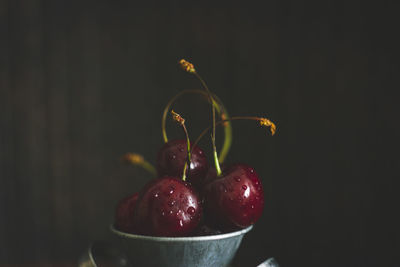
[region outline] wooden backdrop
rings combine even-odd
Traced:
[[[253,165],[263,179],[266,196],[266,207],[262,218],[244,241],[235,261],[238,266],[255,266],[265,258],[273,256],[284,266],[396,266],[399,248],[399,222],[396,180],[399,176],[399,158],[395,140],[400,136],[396,109],[398,100],[391,92],[398,89],[398,64],[394,57],[398,47],[397,9],[384,3],[369,4],[364,1],[265,1],[262,5],[243,2],[207,5],[201,2],[166,2],[142,4],[134,1],[100,1],[0,0],[0,263],[73,263],[92,240],[108,238],[108,225],[112,222],[114,205],[118,199],[139,189],[150,177],[142,170],[121,165],[117,159],[126,151],[137,151],[154,163],[156,152],[162,143],[160,127],[161,112],[168,99],[181,90],[200,88],[200,83],[177,67],[177,60],[183,57],[192,60],[213,91],[221,97],[232,115],[264,115],[277,123],[278,133],[273,138],[251,121],[234,123],[234,142],[228,161],[245,162]],[[177,103],[176,110],[186,117],[189,130],[195,137],[210,121],[209,107],[200,99],[190,97]],[[171,122],[168,127],[171,136],[181,137],[181,133]],[[203,140],[202,146],[209,150],[209,140]]]

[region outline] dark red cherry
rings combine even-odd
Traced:
[[[264,205],[264,197],[262,185],[258,175],[250,166],[243,164],[234,164],[223,169],[223,174],[219,177],[214,177],[205,185],[204,189],[205,211],[208,216],[207,218],[212,220],[215,224],[219,226],[225,231],[237,228],[243,228],[254,224],[260,217],[262,213]]]
[[[157,157],[157,168],[158,176],[161,177],[166,175],[176,177],[182,177],[184,166],[187,159],[187,140],[172,140],[163,145],[163,147],[159,151]],[[196,145],[192,150],[190,169],[188,170],[187,177],[187,181],[197,188],[202,184],[208,170],[208,164],[207,159],[203,150]]]
[[[128,196],[124,198],[119,201],[116,208],[115,219],[115,226],[118,230],[131,233],[135,232],[133,222],[133,216],[136,202],[137,202],[139,195],[138,193],[134,193],[133,195]]]
[[[200,199],[189,184],[177,178],[166,176],[159,179],[156,179],[147,184],[141,193],[135,209],[134,220],[135,227],[140,234],[159,236],[186,236],[193,232],[197,227],[202,217],[202,209]]]

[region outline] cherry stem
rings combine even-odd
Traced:
[[[229,152],[232,142],[232,128],[231,123],[232,122],[228,121],[223,124],[224,128],[224,143],[219,155],[219,163],[222,164],[226,158]],[[222,103],[220,99],[214,93],[213,95],[214,99],[216,99],[221,107],[222,111],[219,112],[221,116],[221,119],[224,120],[230,119],[230,117],[225,107]]]
[[[214,161],[215,169],[217,173],[217,176],[221,176],[222,173],[218,158],[217,148],[215,144],[215,106],[213,105],[214,101],[214,99],[206,83],[205,82],[197,72],[195,72],[194,75],[196,75],[197,79],[199,79],[204,88],[207,92],[208,96],[210,99],[211,106],[212,112],[212,119],[213,117],[211,139],[212,144]]]
[[[177,99],[183,95],[188,94],[201,94],[208,97],[208,93],[203,90],[183,90],[177,94],[169,101],[164,109],[162,117],[162,133],[164,142],[167,143],[168,139],[166,131],[166,120],[170,107],[174,104]],[[219,163],[223,163],[227,156],[229,152],[231,146],[232,140],[232,129],[230,121],[227,121],[224,125],[224,142],[221,150],[219,154]],[[222,120],[229,120],[229,115],[225,107],[220,99],[214,94],[212,94],[215,101],[212,102],[215,108],[220,115]]]
[[[212,134],[213,142],[215,142],[215,107],[213,104],[215,102],[213,97],[208,87],[205,82],[197,72],[194,72],[195,75],[199,80],[202,84],[206,91],[210,100],[210,101],[212,108],[212,113],[213,125]]]
[[[200,81],[207,92],[209,97],[212,109],[212,132],[211,136],[213,152],[214,162],[217,175],[218,176],[220,176],[222,173],[219,162],[217,151],[216,149],[215,138],[216,119],[215,116],[215,106],[212,104],[215,102],[213,97],[208,87],[205,82],[197,72],[194,72],[195,75]]]
[[[215,120],[215,107],[213,103],[215,102],[211,92],[210,91],[206,83],[205,82],[197,72],[193,64],[183,59],[182,58],[179,62],[182,68],[187,72],[194,74],[199,80],[203,86],[207,93],[209,98],[212,110],[213,127],[211,136],[214,160],[217,176],[220,176],[222,173],[218,159],[218,155],[216,150],[215,139]]]
[[[232,117],[229,119],[223,120],[216,122],[216,126],[223,124],[229,121],[240,120],[248,120],[259,121],[260,125],[263,126],[270,127],[271,135],[274,135],[276,132],[276,126],[273,122],[266,118],[261,117],[249,116],[234,116],[236,117]],[[211,126],[209,126],[201,132],[201,133],[194,143],[193,146],[196,146],[197,144],[201,139],[211,128]]]
[[[185,125],[185,119],[181,117],[182,116],[172,110],[171,113],[173,117],[174,120],[179,123],[183,130],[185,134],[187,143],[187,158],[186,162],[184,166],[182,178],[183,181],[186,181],[186,174],[188,166],[190,166],[191,158],[191,148],[189,136],[187,129]]]
[[[126,153],[121,159],[122,161],[133,165],[142,167],[144,169],[153,175],[156,176],[156,170],[154,166],[150,163],[144,159],[142,155],[135,153]]]

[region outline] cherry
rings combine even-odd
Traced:
[[[133,220],[134,226],[138,233],[147,235],[162,236],[186,236],[193,232],[197,227],[202,217],[202,209],[200,199],[190,185],[180,179],[169,176],[165,176],[161,178],[153,180],[147,184],[141,192],[140,197],[135,208]]]
[[[115,227],[119,230],[126,232],[133,233],[134,231],[133,218],[135,207],[135,205],[138,199],[139,195],[138,193],[135,193],[131,195],[124,198],[119,201],[116,208],[115,219]]]
[[[156,166],[159,178],[160,177],[167,175],[175,177],[179,177],[182,175],[183,171],[187,158],[187,141],[182,139],[178,140],[171,140],[164,144],[162,148],[159,151],[157,157],[157,166]],[[187,172],[187,181],[191,183],[194,187],[199,188],[202,184],[208,170],[208,164],[207,159],[203,150],[199,146],[194,146],[191,150],[191,158],[190,167]]]
[[[210,182],[204,186],[205,211],[214,224],[220,226],[225,231],[237,228],[244,228],[253,224],[259,219],[262,213],[264,205],[264,198],[263,189],[258,174],[250,166],[243,164],[234,164],[222,169],[222,175],[212,177]]]

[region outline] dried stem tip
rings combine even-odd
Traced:
[[[179,124],[184,125],[185,121],[185,119],[181,117],[181,115],[177,113],[172,110],[171,109],[171,113],[173,117],[173,120],[179,123]]]
[[[181,59],[179,62],[179,63],[184,71],[191,73],[196,73],[196,71],[193,64],[189,62],[184,59]]]
[[[268,119],[266,118],[261,118],[260,120],[260,124],[261,126],[265,126],[270,127],[271,135],[274,135],[276,131],[276,127],[275,124]]]
[[[143,157],[141,155],[134,153],[126,153],[122,158],[123,161],[133,164],[141,164],[145,161]]]
[[[229,123],[228,118],[225,113],[221,113],[220,117],[221,115],[221,120],[223,121],[222,125],[225,127],[227,127]]]
[[[133,153],[127,153],[122,157],[122,161],[130,164],[140,166],[155,176],[157,174],[156,170],[153,165],[144,159],[144,157],[139,154]]]

